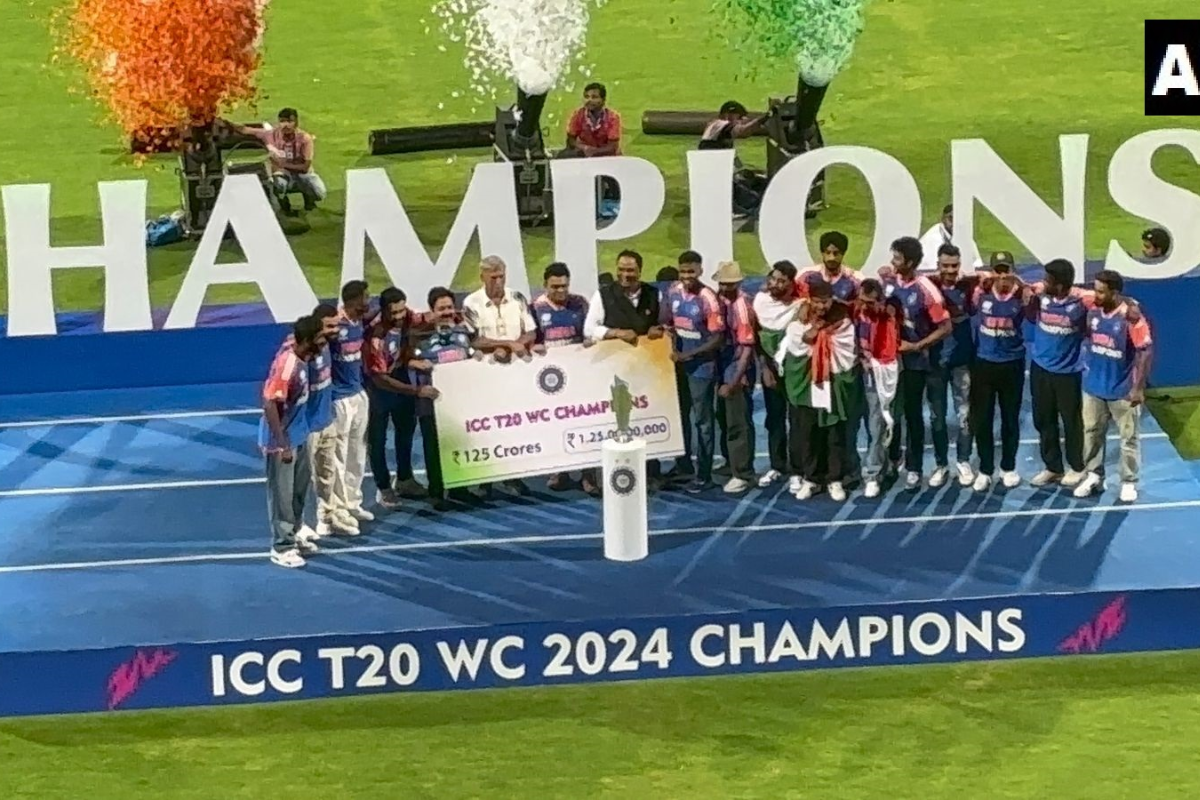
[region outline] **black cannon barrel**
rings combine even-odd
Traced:
[[[701,136],[707,125],[717,117],[715,111],[671,111],[653,110],[644,112],[642,118],[642,132],[647,135],[682,135]],[[763,112],[751,112],[751,118],[761,116]],[[755,135],[763,135],[761,128]]]
[[[473,148],[490,147],[494,144],[494,122],[471,122],[402,128],[374,130],[369,134],[368,145],[371,155],[384,155]]]

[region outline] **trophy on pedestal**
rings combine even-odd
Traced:
[[[615,376],[611,391],[611,405],[616,421],[615,433],[602,444],[602,466],[605,491],[603,500],[605,557],[611,560],[632,561],[643,559],[648,555],[648,521],[646,487],[646,442],[633,436],[629,423],[634,403],[628,384]]]

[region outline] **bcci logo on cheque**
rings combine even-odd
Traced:
[[[635,489],[637,485],[636,473],[631,469],[627,467],[619,467],[612,472],[610,479],[610,485],[612,490],[617,494],[621,496],[626,496],[632,493]]]
[[[1200,20],[1147,20],[1145,24],[1145,115],[1150,116],[1200,116]]]
[[[564,388],[566,379],[565,374],[561,368],[551,365],[540,370],[537,376],[537,381],[539,389],[547,394],[556,394]]]

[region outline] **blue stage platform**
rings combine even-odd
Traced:
[[[266,701],[379,692],[637,679],[670,676],[1200,647],[1200,484],[1149,416],[1143,417],[1145,468],[1140,503],[1120,507],[1111,491],[1090,501],[1027,487],[979,495],[956,486],[834,505],[825,497],[801,504],[777,487],[734,499],[715,491],[696,497],[661,492],[650,500],[651,557],[621,565],[602,559],[600,503],[576,493],[499,500],[488,507],[435,514],[419,503],[382,519],[358,539],[333,541],[301,571],[270,565],[261,466],[254,445],[256,384],[237,384],[8,396],[0,406],[0,686],[0,716]],[[1028,422],[1019,467],[1027,476],[1038,468]]]

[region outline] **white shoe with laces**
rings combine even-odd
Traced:
[[[985,492],[990,489],[992,482],[992,476],[981,473],[975,477],[973,485],[974,492]]]
[[[937,466],[931,475],[929,481],[930,488],[940,488],[946,484],[949,474],[949,469],[945,466]]]
[[[747,491],[752,485],[750,481],[735,477],[730,479],[723,487],[723,492],[730,494],[739,494]]]
[[[1078,485],[1073,492],[1073,496],[1080,499],[1090,497],[1094,492],[1103,491],[1103,479],[1097,474],[1091,471]]]
[[[272,551],[270,558],[273,563],[286,568],[300,568],[305,566],[306,562],[297,549],[290,549],[283,551]]]
[[[335,533],[346,536],[356,536],[360,535],[360,530],[358,522],[355,518],[348,513],[343,511],[336,511],[331,517],[329,521],[329,526]]]
[[[827,490],[831,499],[835,502],[844,502],[848,496],[841,482],[833,482],[827,485]]]
[[[778,481],[784,476],[778,470],[770,469],[758,479],[757,483],[760,488],[765,488]]]
[[[1001,471],[1001,477],[1002,483],[1004,487],[1010,489],[1018,487],[1020,485],[1021,481],[1020,475],[1015,471]]]
[[[905,483],[905,490],[913,491],[919,488],[921,484],[922,477],[919,472],[909,471],[906,476]]]
[[[1128,482],[1124,482],[1121,486],[1119,494],[1119,501],[1123,503],[1133,503],[1137,501],[1138,497],[1138,491],[1135,483]]]
[[[1062,475],[1047,469],[1039,472],[1030,480],[1030,485],[1034,487],[1043,487],[1055,483],[1059,483],[1062,479]]]
[[[364,522],[375,521],[375,514],[359,506],[349,511],[350,516],[359,521]]]
[[[1060,479],[1060,484],[1065,487],[1076,487],[1085,479],[1086,473],[1070,470]]]
[[[801,491],[802,486],[804,482],[802,478],[796,474],[790,477],[788,484],[788,491],[794,495]]]
[[[865,482],[864,493],[863,492],[865,498],[875,498],[879,496],[881,491],[880,484],[877,480],[869,480]]]
[[[806,480],[802,480],[799,488],[794,494],[795,498],[802,501],[811,499],[816,490],[816,484]]]
[[[967,462],[957,462],[956,467],[958,474],[958,481],[960,486],[967,487],[971,486],[975,479],[975,475],[971,465]]]

